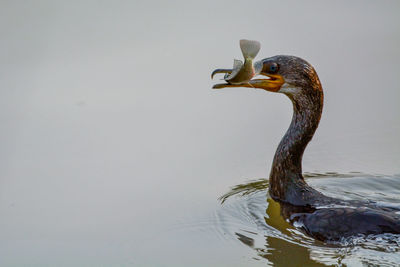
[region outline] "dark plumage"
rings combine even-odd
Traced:
[[[391,213],[380,210],[362,207],[356,208],[325,208],[319,209],[311,213],[303,213],[293,216],[292,220],[297,220],[301,222],[305,231],[310,235],[317,239],[324,240],[336,241],[343,237],[344,238],[361,234],[365,235],[387,233],[400,233],[400,220]]]

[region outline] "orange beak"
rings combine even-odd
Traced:
[[[268,79],[254,79],[249,81],[249,82],[241,84],[228,84],[230,83],[217,84],[213,86],[213,89],[221,89],[227,87],[240,87],[255,88],[262,89],[273,92],[278,92],[283,84],[284,84],[284,80],[282,76],[277,74],[271,74],[261,73],[258,75],[262,75],[268,77]],[[213,73],[213,74],[218,73],[216,69]]]

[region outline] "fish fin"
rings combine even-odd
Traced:
[[[239,70],[243,65],[243,62],[241,60],[235,59],[234,60],[233,67],[233,71],[237,69]]]
[[[244,39],[240,40],[240,47],[243,55],[245,59],[248,58],[254,59],[257,55],[261,47],[260,42],[253,40],[249,40]]]
[[[229,80],[236,76],[238,72],[239,72],[243,65],[243,62],[241,60],[235,59],[234,58],[233,68],[231,73],[229,74],[230,73],[225,74],[224,78],[225,80]]]

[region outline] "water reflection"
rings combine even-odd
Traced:
[[[218,216],[223,217],[220,227],[234,238],[255,251],[258,260],[264,260],[275,266],[298,266],[353,265],[384,263],[390,266],[399,262],[400,258],[396,254],[400,249],[400,236],[387,234],[373,237],[359,237],[350,239],[340,244],[328,244],[308,237],[297,228],[290,224],[284,216],[286,207],[270,198],[267,194],[268,180],[260,179],[235,186],[220,198],[222,206]],[[365,175],[356,173],[350,174],[306,174],[309,183],[313,184],[320,191],[320,185],[325,184],[325,193],[340,198],[341,190],[335,191],[335,187],[330,188],[330,184],[348,184],[352,186],[353,191],[367,192],[371,183],[380,183],[383,190],[379,191],[380,198],[373,197],[374,201],[389,199],[395,205],[400,205],[400,199],[392,197],[390,188],[394,182],[397,189],[400,184],[400,177],[389,177]],[[343,197],[351,198],[352,194]],[[389,187],[385,190],[384,186]]]
[[[324,266],[324,265],[312,259],[308,248],[297,245],[279,238],[271,237],[266,237],[266,243],[269,247],[269,252],[271,252],[261,256],[272,262],[276,266],[294,266],[292,265],[301,266]]]
[[[303,266],[324,266],[324,265],[312,259],[308,248],[286,240],[282,238],[271,236],[265,236],[265,249],[262,249],[254,247],[254,239],[241,233],[235,233],[239,241],[248,246],[256,250],[257,254],[261,257],[266,259],[275,266],[290,266],[294,265]],[[288,230],[294,228],[280,215],[280,204],[270,198],[267,199],[268,205],[266,212],[265,222],[269,225],[280,231],[282,234],[290,236],[291,232]]]

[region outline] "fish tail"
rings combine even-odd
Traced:
[[[243,39],[241,40],[240,41],[240,47],[243,55],[245,59],[250,58],[250,59],[254,59],[257,55],[260,49],[260,45],[261,46],[259,42],[254,40],[249,40]]]

